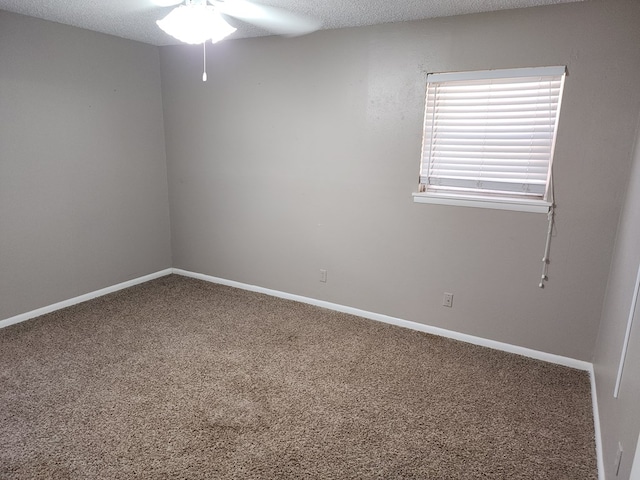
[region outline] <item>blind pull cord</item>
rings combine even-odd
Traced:
[[[544,256],[542,260],[543,264],[542,271],[541,280],[539,284],[539,288],[544,288],[545,284],[544,284],[548,279],[548,266],[550,261],[549,256],[550,244],[552,235],[554,219],[554,205],[552,204],[548,213],[548,228]]]
[[[545,285],[545,283],[548,279],[548,267],[550,260],[549,256],[550,252],[550,244],[553,230],[555,215],[555,200],[553,176],[553,172],[551,172],[549,180],[549,185],[550,199],[551,203],[548,214],[548,227],[545,248],[544,255],[542,260],[543,264],[541,278],[541,280],[538,286],[542,289]]]

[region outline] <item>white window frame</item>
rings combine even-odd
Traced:
[[[420,174],[419,192],[413,194],[414,202],[547,213],[553,204],[551,172],[566,70],[563,66],[428,74],[427,89]],[[518,152],[510,159],[509,154],[514,151],[507,137],[494,133],[497,129],[489,125],[492,107],[499,109],[500,121],[523,132],[517,143]],[[525,82],[528,87],[529,81],[552,82],[553,90],[541,97],[526,90],[527,96],[517,97],[508,90],[520,91],[520,84],[510,85],[505,89],[505,83]],[[483,89],[481,99],[474,93],[475,102],[463,103],[470,94],[457,95],[461,87]],[[460,117],[462,127],[456,125],[452,141],[446,118]],[[533,138],[540,135],[540,127],[545,132],[540,147],[534,146]],[[457,150],[457,138],[468,136],[459,143],[470,142],[474,145]],[[459,162],[464,162],[467,176],[458,173]],[[500,166],[496,166],[495,151],[504,149],[508,154],[498,153]],[[528,106],[513,116],[509,110],[518,110],[521,104]],[[455,102],[449,102],[445,92],[453,92]],[[532,108],[551,112],[530,114]],[[501,181],[500,175],[509,175],[510,181]],[[497,180],[483,178],[482,174],[495,176]],[[472,122],[474,132],[464,128]],[[511,178],[511,172],[522,172],[526,172]],[[519,119],[522,117],[535,117],[533,121]],[[487,140],[493,143],[494,147],[485,147]],[[489,104],[494,101],[500,103],[497,108]],[[504,104],[509,112],[503,114]],[[443,140],[437,138],[444,131]],[[505,168],[509,170],[509,174],[501,172]]]

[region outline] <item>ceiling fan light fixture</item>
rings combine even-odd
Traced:
[[[214,7],[204,4],[191,4],[189,5],[181,5],[174,9],[164,18],[156,22],[161,29],[170,35],[184,43],[193,44],[201,44],[209,40],[215,43],[223,39],[237,30],[227,23],[215,9]]]

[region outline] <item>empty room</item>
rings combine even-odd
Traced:
[[[30,0],[0,0],[0,479],[291,479],[640,479],[640,319],[635,322],[640,281],[640,5],[637,0],[397,0],[307,0]]]

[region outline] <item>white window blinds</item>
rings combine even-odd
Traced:
[[[428,75],[421,170],[420,175],[421,191],[446,193],[475,194],[486,196],[507,196],[519,198],[546,199],[565,73],[565,67],[546,67],[488,71],[435,74]]]

